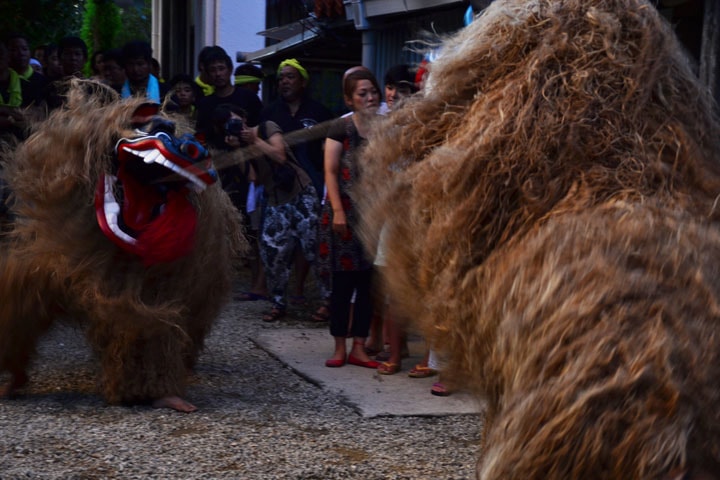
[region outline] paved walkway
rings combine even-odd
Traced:
[[[479,413],[483,408],[470,395],[461,391],[444,398],[431,395],[430,390],[437,377],[418,379],[408,377],[407,373],[423,356],[425,345],[419,338],[409,338],[410,357],[403,360],[403,370],[396,375],[379,375],[375,370],[351,365],[340,368],[329,368],[324,366],[325,359],[332,353],[332,339],[326,329],[283,328],[258,332],[254,340],[258,346],[282,362],[298,374],[329,392],[340,396],[364,417],[393,416],[436,416]]]

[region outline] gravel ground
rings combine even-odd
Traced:
[[[300,377],[254,344],[253,337],[264,328],[294,327],[321,328],[304,320],[310,311],[291,313],[288,319],[269,326],[260,321],[260,313],[268,306],[262,302],[240,302],[229,305],[209,338],[186,398],[201,409],[191,415],[141,406],[119,407],[106,405],[97,394],[93,359],[80,333],[67,327],[56,327],[42,342],[32,374],[32,383],[18,399],[0,401],[0,479],[87,479],[112,478],[199,479],[470,479],[474,475],[482,417],[471,415],[439,417],[388,417],[365,419],[340,400]]]

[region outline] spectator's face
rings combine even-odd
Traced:
[[[210,63],[206,65],[205,73],[207,75],[211,85],[218,89],[226,88],[230,84],[231,70],[224,61],[219,60]]]
[[[249,90],[254,94],[258,94],[260,89],[260,83],[256,83],[252,82],[254,83],[246,83],[241,85],[237,85],[241,88],[243,88]]]
[[[294,101],[302,97],[305,87],[305,79],[296,68],[289,66],[285,66],[281,69],[278,80],[279,93],[284,100],[288,102]]]
[[[36,59],[45,67],[46,62],[45,59],[44,48],[36,48],[33,53],[33,57]]]
[[[44,69],[45,75],[51,78],[60,78],[63,74],[63,69],[58,56],[57,50],[53,50],[48,56],[46,60],[44,65]]]
[[[59,59],[62,66],[64,75],[69,76],[82,76],[82,69],[87,60],[87,58],[82,49],[78,47],[69,47],[63,49]]]
[[[195,97],[194,92],[190,84],[185,83],[181,82],[175,86],[174,93],[177,99],[178,104],[183,107],[191,105],[195,102]]]
[[[21,38],[14,38],[9,41],[8,46],[10,62],[10,67],[23,74],[28,67],[30,58],[30,49],[25,39]]]
[[[399,101],[404,98],[410,96],[412,92],[409,86],[401,84],[387,84],[385,87],[385,98],[388,109],[391,110],[396,107]]]
[[[134,57],[128,59],[125,63],[125,72],[129,81],[134,84],[145,84],[149,78],[151,66],[149,61],[142,57]]]
[[[94,72],[97,72],[98,74],[102,74],[103,63],[104,63],[102,54],[97,54],[99,55],[95,55],[93,62],[94,64],[92,67]]]
[[[125,83],[126,77],[125,70],[114,60],[108,60],[103,63],[102,70],[102,74],[105,81],[111,86],[115,88],[119,88]]]
[[[353,89],[352,97],[346,100],[348,105],[354,112],[367,113],[376,113],[379,106],[380,97],[380,93],[369,79],[359,79]]]

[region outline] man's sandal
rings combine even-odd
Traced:
[[[312,314],[311,319],[316,322],[328,322],[330,318],[330,311],[328,306],[323,305],[318,308],[316,312]]]
[[[431,377],[438,374],[437,370],[418,364],[409,371],[408,376],[412,378],[424,378]]]
[[[387,375],[392,375],[397,373],[401,370],[401,365],[396,363],[388,362],[383,362],[378,366],[377,370],[378,374]]]
[[[264,315],[262,319],[265,322],[273,322],[278,320],[282,318],[286,315],[286,309],[277,305],[272,308],[270,312]]]

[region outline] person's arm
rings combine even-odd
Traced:
[[[327,199],[331,204],[333,212],[333,230],[342,235],[346,234],[347,226],[347,222],[341,199],[338,178],[340,163],[343,151],[343,143],[328,137],[325,142],[324,159],[325,184],[327,191]]]
[[[241,133],[241,138],[247,145],[251,145],[257,148],[262,153],[274,161],[281,164],[285,163],[287,158],[286,156],[285,145],[282,134],[279,131],[274,133],[266,140],[261,139],[258,135],[258,127],[245,127]]]

